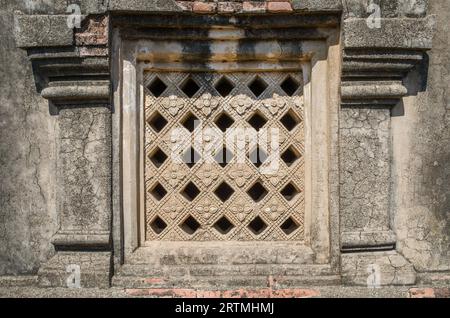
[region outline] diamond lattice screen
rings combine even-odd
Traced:
[[[145,93],[145,206],[146,240],[183,241],[253,241],[257,240],[276,241],[304,241],[304,130],[303,85],[300,73],[233,73],[227,74],[203,73],[160,73],[146,72],[144,77]],[[242,152],[227,146],[224,131],[239,127],[261,131],[267,128],[277,128],[279,133],[279,167],[274,173],[266,174],[261,172],[271,154],[268,147],[246,145],[246,150]],[[179,154],[182,161],[173,160],[174,143],[179,142],[173,133],[176,128],[194,141]],[[216,138],[222,134],[222,145],[219,150],[208,152],[211,137],[204,128],[217,131]],[[211,153],[212,160],[205,160],[205,154]],[[201,143],[196,141],[195,136],[202,135]]]

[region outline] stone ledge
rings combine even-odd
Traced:
[[[357,249],[366,250],[377,249],[389,247],[394,248],[396,243],[396,238],[395,234],[391,231],[358,231],[356,232],[343,232],[341,236],[341,246],[343,250],[359,250]]]
[[[361,286],[367,286],[369,277],[372,273],[373,270],[379,269],[379,286],[398,285],[414,285],[416,281],[416,273],[412,264],[407,261],[403,256],[394,251],[390,251],[387,252],[346,253],[341,255],[342,277],[344,285]]]
[[[98,101],[100,100],[109,101],[110,94],[109,89],[109,85],[95,86],[91,86],[82,85],[78,86],[58,86],[48,87],[42,90],[41,94],[43,98],[54,101],[74,101],[79,100],[83,101],[90,100],[94,100]]]
[[[418,49],[426,50],[431,49],[434,30],[435,20],[435,16],[428,16],[422,19],[400,18],[391,18],[393,19],[383,18],[380,20],[381,28],[369,28],[365,19],[357,18],[346,19],[343,24],[344,38],[344,45],[346,49],[351,48],[395,48]]]
[[[38,273],[38,283],[40,287],[67,287],[67,280],[69,277],[68,266],[73,265],[79,266],[80,270],[80,284],[82,288],[109,288],[110,284],[111,258],[111,252],[63,252],[59,251],[57,254],[41,267]]]
[[[34,47],[44,47],[67,46],[73,45],[74,41],[74,36],[73,29],[69,28],[67,24],[68,15],[30,15],[16,14],[14,21],[14,29],[16,41],[16,45],[21,48]]]

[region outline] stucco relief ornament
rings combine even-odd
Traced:
[[[164,102],[163,105],[168,111],[172,116],[176,116],[181,109],[183,108],[184,104],[184,100],[174,95],[170,95]]]
[[[239,198],[236,203],[232,204],[230,207],[230,211],[235,214],[239,221],[243,222],[246,218],[253,210],[253,209],[252,205],[247,202],[243,199]]]
[[[216,170],[213,165],[209,164],[208,165],[204,165],[198,173],[198,175],[201,181],[208,187],[218,178],[218,174]]]
[[[162,211],[167,215],[173,220],[174,220],[181,214],[183,210],[183,206],[179,201],[174,198],[171,198],[166,204],[163,208]]]
[[[242,115],[252,106],[253,102],[253,101],[249,96],[241,94],[239,94],[232,100],[230,104],[232,108],[234,108],[236,112],[240,115]]]
[[[264,106],[272,115],[276,115],[279,111],[281,109],[283,109],[286,103],[284,99],[280,96],[278,94],[274,93],[272,98],[263,100],[263,102],[262,102]]]
[[[285,169],[281,168],[276,172],[276,174],[266,176],[268,177],[271,184],[275,186],[277,186],[280,182],[281,181],[286,177],[286,173]]]
[[[302,109],[304,108],[304,97],[303,95],[301,96],[297,96],[293,97],[293,102],[296,107]]]
[[[236,184],[240,187],[244,186],[249,179],[251,178],[252,174],[252,172],[249,167],[245,164],[237,164],[233,166],[233,168],[229,171],[228,176],[229,174],[230,178],[234,180]]]
[[[273,198],[273,199],[269,201],[269,203],[265,206],[263,210],[269,217],[269,218],[273,221],[277,220],[280,216],[280,215],[284,214],[286,209],[285,208],[280,201],[275,198]]]
[[[180,183],[186,176],[186,174],[181,165],[173,165],[164,173],[163,177],[170,185],[173,188],[177,187]]]
[[[197,212],[206,220],[209,220],[213,214],[214,214],[218,211],[218,207],[209,199],[207,198],[200,202],[196,208]]]
[[[217,99],[213,98],[213,97],[210,93],[206,93],[201,96],[195,103],[195,107],[201,111],[205,116],[209,116],[214,109],[217,108],[219,103]]]

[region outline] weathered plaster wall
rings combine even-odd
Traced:
[[[409,89],[413,96],[404,99],[404,103],[393,110],[392,126],[394,167],[393,172],[393,189],[397,189],[393,194],[393,206],[398,237],[400,242],[398,248],[405,257],[412,262],[418,271],[450,270],[450,88],[450,52],[448,48],[450,41],[450,2],[446,0],[432,0],[430,4],[430,14],[437,14],[436,32],[433,42],[433,48],[429,54],[428,70],[426,63],[416,67],[406,80]]]
[[[0,0],[0,176],[0,275],[13,274],[35,273],[40,265],[54,254],[50,239],[57,229],[56,183],[57,119],[49,114],[48,103],[36,93],[30,62],[26,57],[25,51],[15,48],[13,33],[13,11],[18,9],[27,12],[34,10],[39,13],[65,12],[66,0]],[[428,70],[424,64],[414,70],[406,80],[412,96],[404,99],[404,104],[394,108],[392,122],[393,167],[392,202],[395,228],[399,239],[398,249],[419,271],[434,270],[450,270],[450,173],[449,164],[450,154],[449,77],[450,53],[447,48],[450,41],[450,3],[446,0],[430,0],[429,13],[437,15],[437,30],[429,60]],[[383,17],[423,16],[426,10],[418,0],[416,7],[404,8],[406,1],[379,0]],[[348,0],[344,12],[345,16],[367,16],[366,7],[368,0]],[[294,6],[301,5],[301,1],[293,1]],[[417,85],[425,80],[428,71],[428,82]]]
[[[55,140],[56,118],[49,115],[48,103],[37,94],[34,83],[31,64],[27,58],[25,50],[16,49],[13,33],[13,10],[19,9],[26,10],[24,1],[1,0],[0,5],[0,275],[35,273],[42,262],[46,261],[52,254],[53,247],[49,241],[56,228],[56,214],[54,190],[52,186],[55,182]]]

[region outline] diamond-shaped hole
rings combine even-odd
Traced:
[[[280,227],[283,232],[287,235],[289,235],[299,228],[299,225],[293,218],[289,217]]]
[[[216,83],[215,88],[220,94],[223,97],[225,97],[229,95],[234,88],[236,86],[226,77],[224,76]]]
[[[158,147],[150,154],[149,158],[156,167],[158,168],[163,165],[166,160],[167,160],[168,156]]]
[[[264,186],[258,181],[251,187],[247,190],[248,195],[256,202],[259,202],[264,199],[264,198],[268,193],[268,192]]]
[[[183,154],[182,158],[183,162],[190,168],[192,168],[196,163],[200,161],[201,157],[199,153],[192,147],[191,147]]]
[[[158,215],[150,224],[150,226],[155,233],[158,234],[162,233],[167,226],[166,222],[163,221]]]
[[[186,95],[187,96],[191,98],[192,97],[200,90],[200,86],[191,78],[189,77],[188,79],[184,81],[180,88]]]
[[[180,224],[181,229],[188,234],[192,235],[193,234],[200,228],[200,225],[196,219],[191,216],[190,216],[184,220],[182,224]]]
[[[157,110],[155,113],[154,112],[150,118],[149,117],[148,123],[153,129],[154,131],[158,133],[164,129],[168,122]]]
[[[268,159],[268,155],[263,149],[258,146],[251,152],[250,151],[249,157],[250,161],[258,168]]]
[[[301,155],[296,149],[291,146],[281,154],[281,159],[285,162],[288,167],[292,166],[301,156]]]
[[[260,234],[267,228],[267,224],[265,223],[263,219],[258,216],[256,218],[251,221],[248,225],[248,227],[255,235],[259,235]]]
[[[288,201],[292,201],[299,193],[300,192],[296,186],[292,183],[288,183],[280,192],[284,198]]]
[[[258,76],[248,85],[249,88],[256,97],[260,97],[264,91],[265,91],[268,86],[268,84],[262,79]]]
[[[229,163],[230,163],[234,156],[232,152],[230,151],[225,147],[224,147],[218,151],[218,152],[214,157],[215,161],[223,168]]]
[[[267,119],[259,112],[256,112],[249,118],[248,123],[254,128],[258,131],[260,129],[267,123]]]
[[[234,225],[224,216],[223,216],[214,224],[214,228],[220,233],[222,234],[226,234],[230,232],[234,227]]]
[[[155,77],[148,87],[149,91],[156,97],[160,97],[168,87],[159,77]]]
[[[183,197],[187,199],[188,201],[192,201],[199,195],[200,191],[194,183],[191,182],[190,181],[182,191],[181,193]]]
[[[216,118],[215,123],[219,128],[221,130],[224,132],[230,127],[231,127],[234,122],[233,118],[231,118],[228,114],[224,113],[222,113]]]
[[[155,199],[159,201],[163,199],[166,196],[167,192],[165,188],[159,183],[157,183],[150,191],[150,192]]]
[[[193,132],[195,129],[199,124],[200,123],[199,120],[194,114],[190,113],[189,113],[182,119],[181,123],[188,131]]]
[[[301,121],[300,117],[291,109],[279,120],[285,126],[288,131],[292,131]]]
[[[300,83],[296,80],[290,76],[288,76],[280,85],[284,92],[289,96],[293,96],[297,90],[300,86]]]
[[[215,195],[223,202],[226,202],[233,194],[235,192],[226,182],[222,182],[214,191]]]

